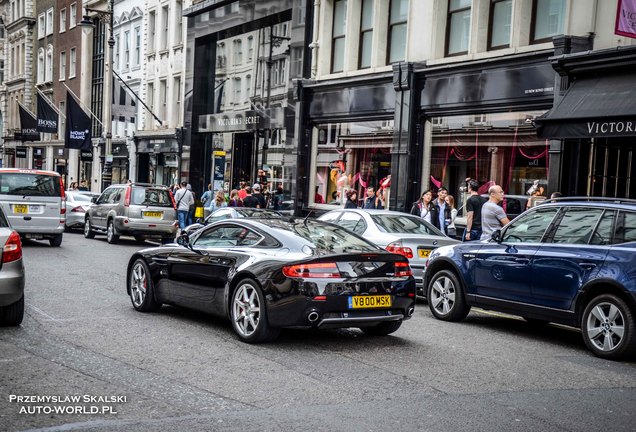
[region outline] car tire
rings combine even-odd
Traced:
[[[232,294],[230,309],[231,320],[234,331],[241,340],[248,343],[260,343],[274,340],[280,334],[280,329],[270,327],[268,322],[265,298],[257,282],[250,278],[244,278],[236,286]]]
[[[55,247],[57,247],[61,246],[63,239],[63,234],[59,234],[49,239],[50,246]]]
[[[464,290],[461,283],[453,271],[445,270],[441,270],[434,274],[431,278],[427,288],[427,300],[431,311],[435,318],[446,321],[460,321],[464,319],[470,311],[470,307],[466,302],[464,295]]]
[[[0,308],[0,326],[18,326],[22,323],[24,314],[24,295],[18,301],[14,303]]]
[[[91,223],[89,217],[87,217],[85,221],[84,228],[84,237],[88,239],[92,239],[95,237],[95,233],[92,229]]]
[[[119,236],[116,231],[113,220],[109,220],[107,226],[107,242],[110,244],[116,244],[119,240]]]
[[[161,303],[156,301],[154,290],[154,286],[149,268],[144,259],[138,258],[130,268],[128,276],[128,285],[129,293],[133,307],[138,311],[143,312],[152,312],[156,311],[161,307]]]
[[[581,330],[585,344],[596,356],[607,359],[614,360],[622,359],[636,355],[636,326],[634,313],[621,297],[611,294],[604,294],[596,297],[589,302],[583,313],[581,321]]]
[[[383,322],[373,326],[369,326],[361,327],[359,328],[366,334],[376,336],[385,336],[395,332],[400,328],[402,324],[402,319],[397,321],[393,321]]]

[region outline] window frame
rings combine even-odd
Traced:
[[[43,39],[46,35],[46,14],[47,13],[43,12],[38,15],[38,40]]]
[[[468,54],[470,47],[470,31],[469,34],[468,46],[466,51],[459,51],[455,53],[449,53],[450,46],[451,24],[453,15],[459,13],[464,12],[467,10],[472,11],[473,4],[472,0],[470,6],[458,9],[451,11],[451,0],[448,0],[447,11],[446,31],[445,46],[445,56],[448,57],[464,55]],[[472,28],[472,21],[471,26]]]
[[[507,44],[499,45],[492,45],[493,40],[494,18],[495,9],[497,4],[505,2],[510,2],[512,9],[512,0],[490,0],[489,20],[488,31],[488,37],[487,50],[494,50],[508,48],[511,46],[512,30],[512,23],[510,23],[511,27],[511,30],[509,34],[509,39]]]
[[[334,70],[335,49],[334,48],[337,40],[344,39],[344,46],[346,46],[346,18],[348,3],[347,5],[347,0],[335,0],[333,4],[333,11],[331,39],[331,50],[330,73],[339,73],[344,72],[344,62],[346,58],[343,51],[342,62],[342,70]],[[344,4],[343,23],[343,31],[342,35],[335,36],[334,31],[335,26],[336,22],[336,5],[341,2]]]
[[[74,28],[77,24],[77,3],[73,3],[70,5],[69,16],[69,22],[68,29],[70,29]]]
[[[65,81],[66,77],[67,69],[67,64],[66,51],[62,51],[60,52],[59,63],[59,81]]]
[[[72,47],[71,46],[69,55],[68,74],[68,78],[75,78],[76,76],[76,63],[77,59],[76,54],[76,47]]]
[[[553,36],[549,36],[544,38],[536,39],[537,12],[539,0],[532,0],[532,9],[530,27],[530,45],[544,43],[548,42],[552,42]],[[567,12],[567,5],[566,0],[559,0],[564,2],[565,11]],[[562,20],[563,25],[565,28],[565,21],[566,17],[564,16]]]
[[[66,16],[66,8],[62,8],[59,13],[59,33],[64,33],[66,30],[66,25],[67,21]]]
[[[389,3],[389,13],[387,35],[386,63],[387,65],[395,63],[406,60],[406,56],[407,54],[405,45],[404,58],[400,60],[396,60],[393,62],[390,61],[391,57],[391,45],[393,34],[393,28],[398,26],[405,25],[407,26],[405,32],[406,38],[405,42],[408,42],[408,12],[407,13],[404,21],[392,22],[391,13],[393,2],[397,0],[391,0]],[[407,0],[407,8],[408,6],[408,0]]]
[[[373,23],[375,16],[375,4],[374,0],[361,0],[362,4],[360,10],[360,33],[359,37],[358,58],[358,70],[371,68],[372,64],[373,50]],[[371,44],[370,48],[371,52],[371,57],[369,60],[369,66],[362,66],[363,43],[366,33],[371,33]],[[372,18],[371,27],[369,28],[363,28],[364,7],[369,3],[372,10],[371,14]],[[387,59],[389,54],[388,53],[390,49],[390,44],[387,48]],[[389,31],[389,43],[390,41],[390,29]]]
[[[54,34],[54,27],[55,19],[54,8],[48,8],[46,12],[46,36],[49,36]]]

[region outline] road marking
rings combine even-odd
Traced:
[[[59,321],[55,318],[49,315],[40,309],[35,306],[31,304],[27,303],[27,306],[40,314],[46,317],[47,319],[58,322]]]

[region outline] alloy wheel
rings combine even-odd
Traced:
[[[430,293],[431,297],[429,301],[434,309],[441,315],[446,315],[451,312],[455,303],[456,288],[454,282],[448,277],[444,275],[440,277],[433,282],[432,288]]]
[[[130,283],[131,293],[131,297],[133,304],[137,307],[141,307],[145,299],[147,294],[148,278],[145,267],[142,262],[136,262],[131,270]]]
[[[625,333],[625,319],[619,308],[611,302],[601,302],[592,308],[589,312],[585,329],[589,341],[598,351],[607,352],[614,350],[622,341]]]
[[[237,331],[244,337],[248,337],[257,331],[261,316],[261,306],[258,293],[255,287],[248,283],[243,283],[235,292],[233,302],[233,311],[232,316],[235,322]]]

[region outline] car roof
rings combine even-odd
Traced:
[[[569,197],[567,198],[563,198],[549,199],[542,202],[539,207],[543,208],[552,207],[562,207],[566,206],[571,207],[599,208],[628,209],[636,209],[636,200],[631,199],[615,198],[577,197]]]

